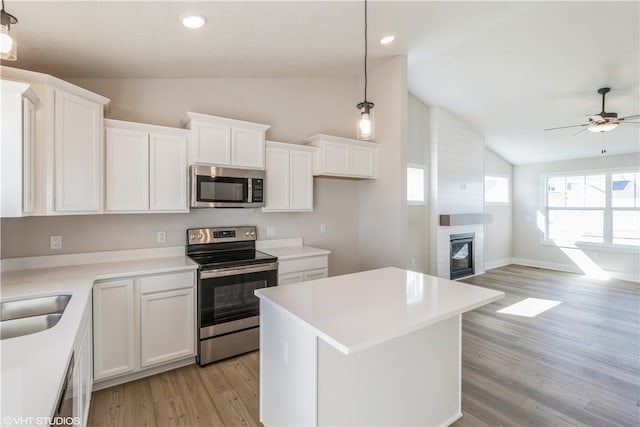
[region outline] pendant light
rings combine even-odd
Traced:
[[[374,132],[374,128],[373,113],[374,103],[367,101],[367,56],[368,52],[367,39],[367,0],[364,0],[364,39],[365,43],[364,56],[364,101],[357,104],[357,107],[360,112],[360,116],[357,129],[357,138],[363,140],[369,140],[373,138]]]
[[[4,4],[4,0],[2,0],[2,8],[0,11],[0,59],[12,61],[17,60],[17,44],[15,38],[9,34],[10,28],[12,24],[17,24],[18,22],[17,18],[5,11]]]

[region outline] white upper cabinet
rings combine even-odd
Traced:
[[[314,148],[300,145],[266,141],[266,187],[264,212],[301,211],[313,211],[313,158]]]
[[[113,120],[105,120],[106,148],[106,211],[114,213],[119,212],[187,212],[187,152],[188,130]]]
[[[174,129],[178,133],[158,132],[149,133],[149,166],[150,176],[149,199],[151,211],[166,212],[188,212],[187,156],[188,142],[187,132],[181,129]]]
[[[221,166],[254,169],[265,169],[265,132],[271,126],[220,117],[188,112],[183,124],[191,130],[189,154],[189,163],[206,163]]]
[[[148,211],[149,207],[149,154],[148,133],[112,127],[110,121],[106,120],[106,208],[107,212],[142,211]]]
[[[103,142],[102,138],[103,116],[103,107],[97,103],[63,91],[56,89],[55,94],[55,143],[54,147],[55,183],[55,211],[60,212],[95,213],[100,212],[102,208],[102,158]]]
[[[35,106],[38,102],[38,98],[33,91],[29,84],[4,80],[0,80],[0,89],[2,101],[0,119],[0,129],[1,135],[0,153],[1,169],[0,186],[1,198],[0,205],[2,217],[18,217],[28,215],[35,210],[35,180],[32,176],[35,172]]]
[[[31,137],[35,137],[32,145],[23,147],[25,156],[29,164],[29,182],[24,193],[23,212],[35,215],[78,214],[101,213],[103,208],[103,119],[105,105],[109,104],[109,99],[49,75],[1,66],[2,80],[25,83],[29,85],[39,100],[34,111],[25,112],[25,120],[31,112],[36,119],[30,125]],[[4,111],[5,93],[3,89],[3,109]]]
[[[319,148],[314,157],[314,175],[356,178],[367,178],[372,179],[376,178],[377,168],[377,148],[375,143],[367,142],[351,139],[321,134],[317,134],[307,139],[306,144]]]

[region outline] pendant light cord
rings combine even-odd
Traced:
[[[364,34],[365,46],[364,53],[365,51],[364,58],[364,102],[367,103],[367,64],[368,48],[367,31],[368,27],[367,12],[367,0],[364,0],[365,13],[364,26]]]

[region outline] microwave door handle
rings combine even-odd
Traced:
[[[272,271],[277,269],[278,262],[272,263],[257,265],[242,267],[235,267],[222,269],[201,271],[200,278],[203,279],[215,278],[224,277],[243,274],[255,273],[259,272]]]

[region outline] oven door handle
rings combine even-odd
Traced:
[[[264,264],[242,267],[235,267],[222,269],[210,270],[201,271],[200,276],[201,279],[217,278],[230,276],[242,274],[246,274],[253,273],[277,270],[278,265],[277,261],[272,263]]]

